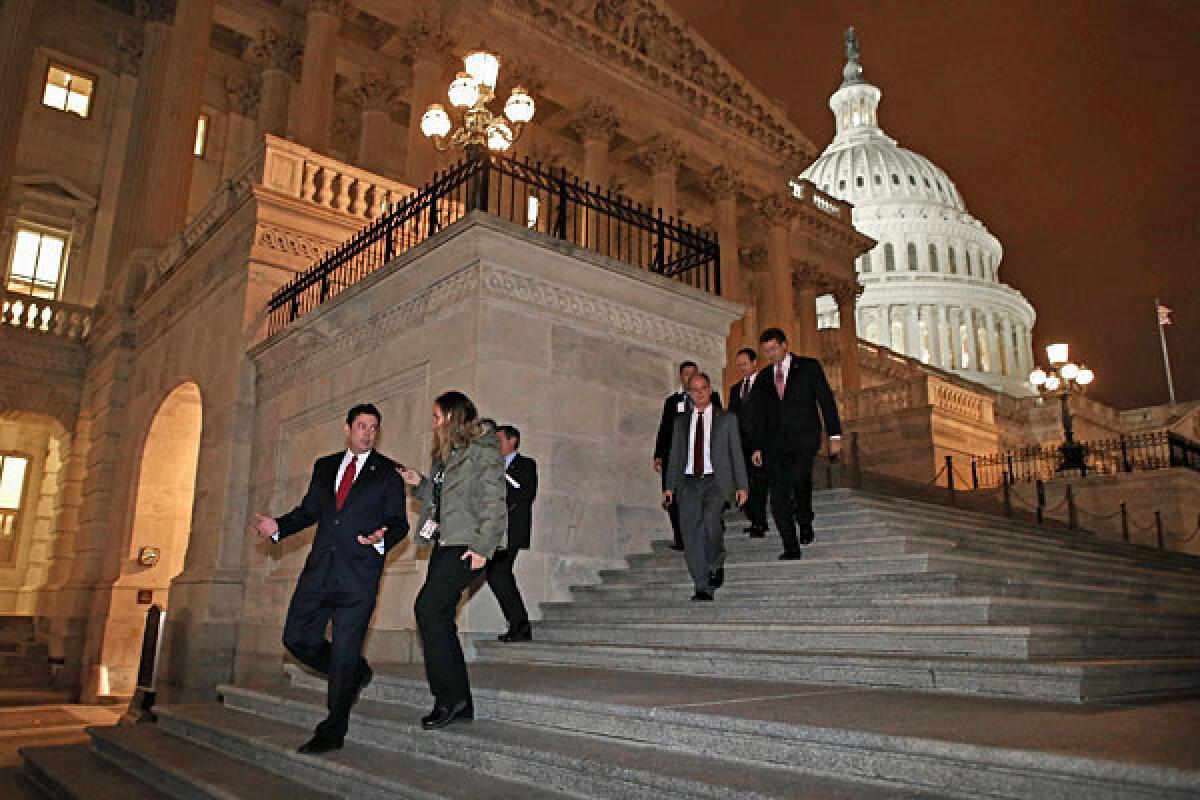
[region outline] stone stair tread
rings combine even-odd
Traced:
[[[561,793],[537,789],[524,784],[459,769],[444,761],[428,757],[417,757],[357,741],[341,750],[317,757],[303,755],[295,752],[296,747],[311,736],[311,730],[251,713],[226,708],[216,703],[165,706],[159,710],[160,718],[173,717],[201,727],[213,734],[218,743],[233,740],[282,761],[295,780],[287,782],[292,786],[299,786],[307,771],[316,770],[343,775],[354,774],[371,785],[378,797],[395,790],[397,797],[497,800],[520,797],[535,800],[550,800],[563,797]],[[322,705],[317,705],[318,712],[323,718],[325,711]],[[321,793],[320,797],[334,797],[339,795]],[[293,800],[297,796],[290,794],[284,795]],[[350,737],[355,733],[352,722]]]
[[[307,787],[265,770],[256,764],[168,734],[156,725],[126,725],[90,730],[93,749],[119,753],[123,764],[152,764],[154,770],[162,771],[171,784],[187,786],[212,797],[287,797],[291,800],[334,800],[334,795]]]
[[[417,730],[412,723],[422,709],[408,704],[364,701],[355,707],[355,722],[412,730],[417,737],[441,737],[455,742],[457,746],[487,750],[502,748],[518,757],[572,764],[582,771],[608,773],[652,785],[655,778],[666,779],[662,787],[691,796],[815,797],[852,799],[917,798],[916,794],[893,788],[848,782],[761,765],[730,762],[718,757],[672,752],[665,757],[662,751],[632,740],[572,732],[569,728],[552,728],[481,718],[470,725],[457,725],[432,734]],[[273,694],[320,711],[325,699],[321,693],[303,689],[271,690]],[[920,797],[933,797],[925,792]]]
[[[22,748],[19,752],[24,761],[24,772],[26,779],[46,795],[57,798],[77,798],[89,800],[173,800],[170,795],[138,779],[94,753],[89,743],[40,747]]]
[[[1089,633],[1134,635],[1140,638],[1159,638],[1164,633],[1177,632],[1200,638],[1200,630],[1185,625],[1148,628],[1139,625],[997,624],[966,624],[882,623],[852,624],[798,623],[754,621],[744,622],[693,622],[630,621],[619,623],[619,629],[634,629],[730,631],[761,630],[765,635],[773,631],[824,633],[828,634],[897,633],[908,635],[915,633],[999,636],[1064,635]],[[560,622],[536,622],[537,628],[613,628],[613,623],[605,621],[595,622],[571,620]]]

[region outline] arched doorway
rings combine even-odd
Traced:
[[[183,569],[190,535],[202,424],[202,401],[199,387],[191,382],[178,385],[164,400],[154,416],[141,450],[129,542],[121,560],[120,573],[113,587],[96,688],[96,696],[125,696],[133,693],[146,611],[153,604],[168,608],[170,583]]]

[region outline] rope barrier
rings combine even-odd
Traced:
[[[1152,521],[1149,525],[1143,526],[1138,524],[1134,516],[1131,513],[1128,518],[1130,526],[1139,531],[1151,531],[1156,529],[1156,524]]]
[[[1200,534],[1200,513],[1197,516],[1197,524],[1192,533],[1185,537],[1174,534],[1164,527],[1164,533],[1173,540],[1177,542],[1184,543],[1190,542]]]
[[[924,485],[931,485],[936,484],[938,480],[946,472],[946,468],[944,465],[931,480],[926,481]]]
[[[1115,513],[1105,515],[1103,514],[1098,514],[1086,511],[1077,504],[1077,511],[1082,514],[1095,519],[1104,520],[1112,519],[1120,516],[1122,512],[1118,509]]]

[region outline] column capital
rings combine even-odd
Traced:
[[[570,121],[569,127],[585,141],[601,141],[608,143],[617,134],[619,123],[614,106],[597,98],[589,98],[582,103]]]
[[[752,271],[761,272],[767,269],[769,262],[769,252],[767,247],[762,244],[746,245],[739,249],[739,258],[741,262],[749,266]]]
[[[246,77],[238,75],[227,75],[224,82],[224,89],[229,110],[244,117],[252,117],[261,97],[260,89],[256,82]]]
[[[134,16],[145,22],[170,23],[173,16],[175,3],[171,0],[134,0],[133,7]]]
[[[514,58],[501,64],[501,75],[505,77],[507,83],[524,88],[530,94],[536,98],[544,93],[547,82],[546,72],[538,64]]]
[[[799,259],[793,259],[791,264],[794,288],[816,290],[821,289],[826,282],[826,277],[823,271],[817,264]]]
[[[407,50],[411,52],[413,61],[438,61],[448,51],[453,49],[456,42],[441,19],[423,10],[413,17],[404,30],[401,36]]]
[[[731,199],[736,201],[737,197],[745,191],[746,184],[740,172],[724,164],[720,164],[712,168],[704,178],[704,188],[714,202]]]
[[[350,9],[350,3],[346,0],[309,0],[308,4],[307,13],[312,14],[327,14],[343,18],[347,15]]]
[[[247,60],[265,70],[273,70],[285,72],[293,79],[297,78],[300,70],[303,47],[295,35],[290,32],[281,32],[269,26],[261,30],[258,37],[247,45],[245,55]]]
[[[836,302],[839,306],[853,305],[857,302],[857,298],[864,292],[864,287],[856,281],[846,280],[832,282],[830,286],[831,293],[834,297]]]
[[[363,111],[383,111],[391,113],[402,103],[404,91],[408,88],[407,82],[393,77],[383,68],[370,68],[360,73],[359,80],[352,92],[353,99]]]
[[[682,162],[685,155],[682,144],[678,139],[662,135],[657,135],[648,140],[639,150],[639,155],[642,161],[650,168],[652,173],[675,172]]]
[[[127,74],[135,77],[139,74],[143,52],[143,41],[141,37],[130,31],[122,29],[118,32],[115,44],[116,55],[113,60],[113,71],[119,75]]]
[[[756,211],[765,218],[764,222],[769,226],[788,226],[799,215],[794,199],[788,194],[779,192],[763,196],[756,201]]]

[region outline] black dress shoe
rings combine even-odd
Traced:
[[[427,730],[443,728],[456,720],[469,721],[473,719],[473,707],[466,701],[461,701],[452,707],[436,706],[430,714],[422,718],[422,727]]]
[[[778,558],[780,560],[798,560],[802,559],[803,555],[801,551],[789,552],[784,551]]]
[[[710,592],[700,591],[696,591],[691,600],[694,602],[712,602],[714,598]]]
[[[498,641],[507,643],[532,641],[532,630],[530,622],[526,621],[505,633],[498,636]]]
[[[723,566],[710,574],[710,585],[712,589],[718,589],[722,587],[725,573]]]
[[[343,748],[343,740],[334,740],[322,738],[318,736],[313,736],[310,740],[300,746],[296,751],[302,754],[318,755]]]
[[[374,676],[373,670],[370,666],[366,666],[360,672],[353,693],[353,702],[357,702],[361,693],[371,682]]]
[[[684,551],[685,547],[681,544],[677,544],[673,543],[668,548],[675,551]]]
[[[814,530],[810,527],[803,528],[798,531],[798,540],[801,545],[809,545],[813,543],[814,539]]]

